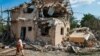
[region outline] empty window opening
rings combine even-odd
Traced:
[[[42,36],[46,36],[49,35],[49,31],[51,27],[52,26],[47,26],[50,24],[48,23],[44,23],[46,24],[42,24],[38,27],[41,29],[41,34]]]
[[[28,27],[28,31],[32,31],[32,27]]]
[[[23,12],[26,13],[32,13],[34,9],[34,6],[30,6],[26,8],[26,10],[25,8]]]
[[[64,28],[61,28],[61,35],[65,34],[64,33]]]
[[[65,16],[66,10],[66,9],[60,6],[60,10],[59,7],[59,5],[56,9],[56,7],[44,7],[43,9],[43,13],[44,17],[53,17],[58,18],[56,17],[61,17]]]
[[[44,7],[43,9],[43,13],[44,17],[50,17],[48,13],[48,9],[50,9],[48,7]]]

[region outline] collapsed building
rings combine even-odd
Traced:
[[[69,0],[32,0],[32,2],[30,3],[21,4],[20,6],[15,8],[11,10],[11,30],[17,39],[18,38],[20,37],[23,41],[27,39],[31,41],[32,42],[38,41],[38,42],[40,41],[41,43],[41,41],[45,43],[46,44],[57,45],[61,44],[62,38],[65,38],[67,34],[70,29],[70,18],[72,14],[72,9],[71,9]]]
[[[68,40],[73,43],[74,46],[85,47],[92,47],[96,46],[97,42],[97,39],[96,39],[94,34],[90,31],[90,29],[86,27],[81,27],[83,28],[76,28],[72,30],[72,33],[70,33]]]

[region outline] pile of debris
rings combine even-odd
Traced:
[[[90,50],[95,51],[96,49],[96,51],[100,49],[100,45],[94,34],[90,31],[90,29],[86,27],[81,27],[83,28],[76,28],[72,30],[69,36],[68,40],[71,44],[71,46],[74,52],[77,53],[81,52],[82,53],[83,52],[84,54],[84,51],[81,50],[85,50],[85,52],[87,52],[92,51]]]

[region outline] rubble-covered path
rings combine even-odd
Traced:
[[[68,53],[65,52],[55,51],[43,52],[30,50],[24,50],[24,55],[27,56],[69,56]],[[5,54],[1,54],[0,56],[17,56],[15,55],[16,51],[12,51],[10,52],[9,52]],[[20,55],[19,54],[19,56],[20,56]]]
[[[25,50],[24,51],[24,56],[99,56],[100,54],[100,52],[95,53],[90,55],[91,54],[87,55],[76,55],[72,53],[70,54],[66,52],[56,51],[50,51],[46,52],[34,51],[31,49],[27,49]],[[17,56],[15,55],[16,51],[15,50],[7,53],[1,54],[0,55],[1,56]],[[20,56],[20,55],[19,54],[19,56]]]

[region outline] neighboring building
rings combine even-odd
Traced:
[[[72,10],[71,10],[69,1],[67,0],[62,1],[64,0],[42,0],[40,1],[32,1],[32,3],[29,3],[21,5],[19,7],[12,9],[11,14],[11,29],[13,33],[14,33],[16,37],[20,37],[22,40],[29,39],[31,41],[42,41],[46,43],[46,44],[50,44],[55,45],[61,44],[62,38],[66,37],[67,34],[70,29],[70,18],[72,14]]]

